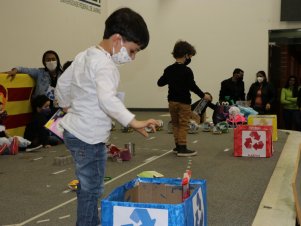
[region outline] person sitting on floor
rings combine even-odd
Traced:
[[[0,103],[0,155],[14,155],[18,154],[19,150],[19,147],[23,148],[29,145],[31,142],[27,140],[22,137],[16,136],[11,137],[7,132],[6,130],[5,123],[7,116],[8,115],[6,110],[4,109],[4,105],[1,101]]]
[[[30,142],[31,140],[31,145],[25,150],[27,151],[31,151],[36,150],[43,147],[48,148],[54,145],[56,145],[62,143],[62,142],[59,138],[54,135],[51,135],[49,130],[45,128],[45,125],[49,119],[49,115],[51,111],[49,105],[50,107],[50,102],[49,98],[45,95],[39,95],[33,99],[32,104],[33,114],[31,122],[26,126],[24,134],[24,138],[29,140]]]

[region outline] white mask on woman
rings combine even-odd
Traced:
[[[54,71],[57,67],[57,61],[48,61],[47,63],[46,61],[46,66],[49,71]]]
[[[132,59],[129,55],[127,49],[123,46],[123,42],[121,39],[121,44],[122,46],[119,52],[117,53],[115,53],[115,50],[113,45],[113,49],[112,60],[113,60],[115,64],[119,65],[127,63],[132,61]]]
[[[263,77],[257,77],[257,81],[260,83],[262,83],[264,79]]]

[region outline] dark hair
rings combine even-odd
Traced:
[[[40,95],[36,96],[35,98],[33,98],[31,103],[33,112],[37,112],[37,108],[42,108],[44,104],[48,101],[50,101],[50,99],[45,95]]]
[[[235,68],[233,72],[233,76],[235,74],[243,73],[244,71],[243,70],[239,68]]]
[[[127,41],[136,43],[142,49],[146,48],[149,42],[149,34],[147,26],[142,16],[129,8],[120,8],[112,13],[105,21],[105,28],[103,38],[106,39],[110,38],[113,34],[119,34]]]
[[[49,50],[45,52],[44,53],[42,58],[42,62],[44,66],[46,71],[48,71],[48,68],[47,70],[45,59],[47,54],[54,54],[57,60],[57,65],[56,72],[59,73],[57,72],[62,72],[62,68],[58,54],[54,51],[53,50]]]
[[[260,74],[266,79],[267,79],[266,74],[264,71],[259,71],[256,73],[256,77],[259,73]]]
[[[64,71],[71,65],[73,61],[69,61],[65,62],[62,68],[63,68],[63,72]]]
[[[174,58],[181,58],[185,56],[186,55],[190,55],[194,56],[196,54],[196,50],[195,49],[192,45],[185,41],[180,41],[182,40],[178,41],[177,41],[174,47],[172,54]]]
[[[292,91],[293,95],[293,97],[297,97],[298,95],[298,82],[297,77],[292,75],[293,76],[289,76],[286,82],[285,87],[285,88],[289,88],[289,80],[293,78],[295,79],[295,83]]]

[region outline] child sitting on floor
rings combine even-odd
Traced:
[[[31,145],[25,150],[27,151],[31,151],[36,150],[43,147],[48,148],[54,145],[56,145],[62,143],[60,139],[57,137],[53,135],[51,135],[49,130],[45,128],[45,124],[48,122],[51,111],[50,107],[50,102],[49,98],[45,95],[39,95],[32,100],[32,104],[33,114],[31,122],[27,125],[25,129],[24,138],[29,140],[30,142],[31,140]]]
[[[4,108],[4,106],[2,102],[0,102],[0,155],[14,155],[18,154],[19,150],[19,147],[24,148],[30,145],[30,141],[27,140],[22,137],[16,136],[12,137],[7,133],[5,125],[5,121],[7,117],[7,112]]]

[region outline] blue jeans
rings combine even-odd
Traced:
[[[98,200],[103,193],[104,189],[104,181],[105,167],[107,156],[107,152],[106,147],[104,143],[90,144],[83,142],[67,131],[65,130],[63,135],[65,144],[68,149],[71,153],[73,157],[75,164],[76,175],[80,183],[79,184],[77,192],[77,226],[95,226],[100,224],[100,220],[98,214]]]

